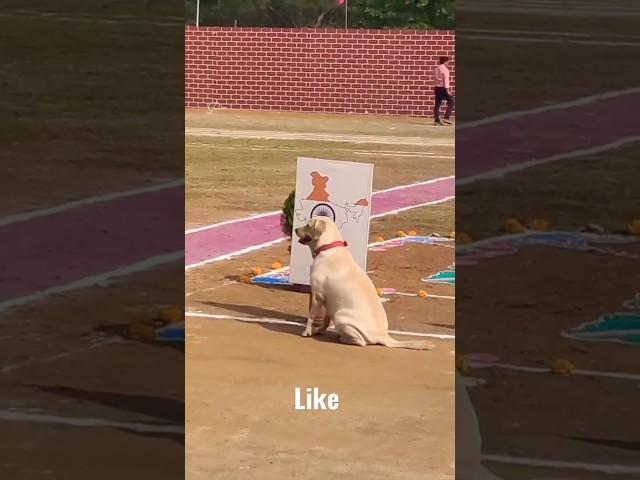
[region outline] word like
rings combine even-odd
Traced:
[[[306,391],[306,403],[302,404],[302,395],[300,387],[295,387],[295,410],[331,410],[336,411],[339,407],[339,396],[335,393],[325,394],[327,393],[320,394],[318,387],[311,388],[307,386]]]

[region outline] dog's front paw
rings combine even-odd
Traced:
[[[307,337],[312,336],[312,330],[309,328],[305,328],[301,335],[304,337]]]

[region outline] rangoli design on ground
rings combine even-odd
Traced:
[[[299,201],[299,208],[295,209],[295,213],[298,220],[303,223],[307,223],[312,218],[319,216],[327,217],[334,221],[339,229],[352,220],[358,223],[365,209],[369,207],[369,202],[366,198],[362,198],[350,205],[348,201],[343,206],[330,200],[330,195],[327,189],[327,185],[330,180],[328,176],[323,176],[319,172],[315,171],[311,173],[313,190],[306,198]]]
[[[640,255],[626,252],[616,247],[640,242],[638,238],[620,235],[607,235],[577,232],[527,232],[527,233],[508,236],[503,236],[474,244],[458,246],[456,252],[458,259],[456,264],[466,266],[473,266],[483,259],[492,258],[514,254],[524,247],[529,246],[543,246],[597,252],[622,256],[626,256],[631,258],[640,259]]]
[[[640,292],[633,299],[626,301],[623,305],[627,311],[610,313],[602,315],[595,321],[584,323],[575,328],[569,329],[562,332],[563,336],[571,339],[587,341],[601,341],[622,343],[640,346]]]
[[[427,283],[444,284],[455,285],[455,265],[450,265],[447,269],[423,278],[422,279],[423,282]]]
[[[454,248],[454,240],[449,238],[422,236],[409,236],[396,238],[373,244],[369,248],[370,251],[385,251],[392,248],[396,248],[410,243],[428,245],[442,246]],[[289,282],[289,267],[285,267],[280,269],[270,271],[252,278],[250,283],[264,285],[291,285]],[[429,283],[451,283],[455,284],[455,272],[452,281],[445,282],[441,280]],[[434,274],[435,276],[450,272],[453,268],[453,264],[448,270]],[[421,280],[427,282],[426,277]]]

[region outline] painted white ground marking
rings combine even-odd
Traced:
[[[4,374],[9,373],[20,368],[37,363],[44,363],[53,361],[61,358],[65,358],[103,346],[111,344],[122,343],[126,343],[120,339],[107,339],[95,343],[86,347],[52,355],[42,358],[38,358],[15,364],[6,365],[0,369],[0,373]]]
[[[185,231],[185,235],[215,228],[230,224],[242,222],[274,215],[280,215],[281,209],[276,211],[266,212],[262,213],[221,222],[194,228]],[[440,182],[446,180],[455,178],[455,176],[444,176],[424,181],[403,185],[393,187],[373,192],[373,194],[385,193],[387,192],[401,190],[418,186]]]
[[[500,455],[493,455],[485,454],[480,457],[486,461],[501,463],[539,467],[545,467],[571,469],[594,471],[610,474],[640,474],[640,465],[597,464],[591,463],[573,462],[557,460],[540,459],[508,456]]]
[[[465,28],[463,29],[456,29],[456,33],[464,33],[462,34],[471,33],[507,34],[523,35],[522,34],[546,36],[560,36],[580,38],[592,38],[594,35],[590,33],[563,31],[552,31],[532,30],[510,29],[495,29],[473,28]],[[610,39],[610,36],[606,37]]]
[[[454,179],[455,177],[453,174],[448,176],[439,177],[424,181],[403,185],[392,187],[385,189],[379,190],[372,193],[377,194],[406,189],[418,186],[436,183],[450,179]]]
[[[234,284],[239,282],[233,281],[228,281],[216,286],[186,293],[185,297],[189,297],[195,295],[199,293],[216,290],[228,285]]]
[[[32,423],[51,424],[63,425],[79,427],[101,427],[123,429],[146,433],[163,433],[184,434],[184,428],[179,425],[156,424],[133,423],[112,421],[94,418],[70,417],[22,412],[9,410],[0,410],[0,421],[28,422]]]
[[[521,14],[542,16],[573,17],[581,16],[599,18],[607,18],[626,17],[640,15],[640,6],[637,1],[595,2],[590,2],[582,0],[564,0],[560,2],[556,0],[483,0],[483,2],[461,0],[456,3],[456,10],[492,14]]]
[[[389,215],[394,215],[406,211],[426,206],[434,205],[446,202],[455,199],[455,196],[448,196],[441,199],[414,205],[409,206],[379,214],[373,215],[369,218],[378,218]]]
[[[640,93],[640,87],[618,90],[579,98],[574,100],[529,109],[513,111],[487,117],[478,120],[457,124],[456,130],[476,127],[524,117],[555,110],[563,110],[578,106],[587,105],[600,101],[627,95]]]
[[[457,34],[456,37],[473,40],[506,42],[521,43],[546,43],[565,44],[590,45],[616,47],[636,47],[640,46],[640,42],[624,41],[585,40],[565,38],[548,38],[513,36],[501,36]]]
[[[377,150],[359,150],[352,148],[338,148],[332,148],[332,151],[343,151],[352,153],[356,155],[382,156],[415,157],[419,158],[426,157],[448,159],[455,158],[455,155],[425,151]],[[290,147],[278,145],[268,145],[248,146],[240,142],[236,145],[222,145],[215,143],[189,142],[185,142],[186,146],[216,149],[259,151],[263,152],[265,148],[276,150],[299,152],[301,148]]]
[[[555,155],[544,158],[536,159],[500,168],[493,169],[488,171],[456,180],[456,185],[461,186],[473,183],[478,180],[485,179],[493,179],[500,178],[510,173],[524,170],[536,166],[557,161],[585,157],[603,152],[620,148],[624,146],[640,142],[640,136],[627,136],[613,142],[605,144]]]
[[[288,239],[288,237],[283,237],[278,239],[249,247],[223,255],[209,259],[185,266],[185,270],[190,270],[206,264],[229,259],[234,257],[240,255],[272,246],[282,242]]]
[[[0,312],[8,308],[25,304],[53,294],[57,294],[94,285],[107,283],[115,278],[141,272],[157,266],[181,260],[184,258],[184,251],[177,252],[155,256],[132,264],[99,274],[90,276],[62,285],[49,288],[26,296],[13,298],[0,303]]]
[[[251,246],[240,250],[185,266],[185,270],[189,270],[207,264],[229,259],[239,255],[266,248],[282,242],[289,238],[284,236],[275,240]],[[279,215],[281,211],[269,212],[253,216],[241,218],[215,224],[199,227],[188,231],[184,234],[189,234],[199,231],[206,230],[233,223],[274,215]],[[454,199],[454,195],[437,200],[410,206],[371,216],[370,218],[378,218],[387,215],[391,215],[403,212],[412,209],[442,203]],[[392,187],[374,192],[374,194],[389,192],[438,182],[454,178],[454,176],[444,176],[416,183]]]
[[[175,180],[169,182],[122,191],[104,194],[41,209],[8,216],[0,218],[0,227],[30,220],[40,217],[47,216],[92,204],[102,202],[107,202],[126,197],[168,189],[184,185],[184,180]]]
[[[146,24],[163,27],[168,26],[174,27],[182,24],[184,19],[177,17],[169,17],[163,20],[155,20],[139,16],[129,15],[117,15],[99,16],[81,15],[52,12],[46,12],[27,10],[14,10],[0,13],[0,17],[19,18],[38,20],[49,20],[76,23],[105,24],[114,25],[125,25],[133,23],[140,24]]]
[[[189,317],[195,317],[208,318],[222,320],[235,320],[248,323],[265,323],[272,324],[289,325],[304,328],[305,323],[289,321],[275,318],[263,317],[244,317],[225,315],[208,314],[201,312],[192,312],[188,311],[184,314]],[[398,331],[394,330],[389,330],[389,333],[399,335],[426,337],[442,339],[455,339],[455,335],[441,334],[436,334],[421,332]],[[328,331],[334,331],[334,328],[329,328]]]
[[[185,235],[220,227],[227,225],[251,220],[280,214],[281,213],[280,209],[275,211],[267,212],[259,214],[252,215],[247,217],[242,217],[230,220],[217,223],[194,228],[185,231]]]
[[[434,139],[426,137],[413,137],[345,134],[333,133],[324,133],[271,131],[218,129],[197,127],[185,127],[185,135],[190,136],[195,136],[225,138],[235,138],[285,140],[300,140],[330,142],[341,142],[361,144],[373,144],[433,146],[455,146],[454,139]]]

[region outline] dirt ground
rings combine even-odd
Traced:
[[[183,267],[176,265],[122,278],[110,286],[75,291],[4,312],[0,318],[0,340],[2,344],[0,383],[3,393],[0,410],[61,417],[69,419],[99,419],[109,422],[122,422],[122,428],[107,427],[83,428],[47,421],[43,423],[2,421],[2,429],[12,441],[3,444],[0,471],[5,477],[30,479],[64,472],[64,479],[86,478],[88,468],[93,478],[111,479],[115,475],[131,478],[131,472],[153,473],[158,478],[174,478],[183,471],[183,435],[134,431],[126,429],[127,424],[161,424],[181,427],[183,420],[183,389],[175,380],[183,376],[183,351],[133,340],[128,337],[128,327],[134,323],[147,321],[155,316],[160,305],[174,305],[182,302],[173,280]],[[80,457],[77,462],[69,462],[69,453],[73,450]],[[159,463],[157,455],[165,460]]]
[[[309,479],[336,476],[343,478],[453,478],[453,341],[435,339],[436,349],[430,352],[399,351],[400,355],[382,347],[357,348],[339,344],[333,333],[324,338],[307,339],[300,336],[301,327],[263,324],[243,324],[235,321],[188,317],[186,398],[187,460],[188,478],[269,478],[291,475]],[[247,270],[248,262],[260,264],[258,256],[249,256],[197,269],[197,278],[189,279],[187,311],[246,317],[267,317],[304,323],[309,299],[303,294],[239,283],[223,284]],[[415,292],[422,288],[434,294],[452,295],[454,288],[448,285],[428,286],[419,280],[422,276],[446,269],[453,262],[453,249],[435,246],[410,245],[381,252],[371,252],[368,268],[376,287],[392,287],[402,292]],[[391,301],[385,304],[391,329],[453,335],[454,301],[446,299],[390,296]],[[336,414],[299,412],[293,410],[294,387],[318,386],[324,392],[338,392],[343,403]],[[223,448],[226,453],[222,459],[211,453]],[[275,258],[274,252],[264,250],[263,258]],[[308,470],[309,461],[314,463],[313,471]]]
[[[638,260],[546,247],[527,247],[513,256],[487,259],[474,266],[457,266],[457,354],[486,353],[497,355],[502,363],[545,368],[557,358],[569,359],[579,369],[637,373],[637,347],[613,343],[581,342],[560,337],[561,331],[621,309],[621,304],[637,292]],[[600,17],[576,14],[548,15],[543,4],[518,4],[538,13],[509,13],[506,1],[504,12],[466,12],[462,1],[456,13],[457,64],[474,73],[457,77],[458,122],[463,123],[517,110],[526,110],[639,86],[636,66],[632,64],[638,39],[635,16]],[[637,465],[637,438],[626,439],[623,433],[638,420],[633,406],[638,404],[637,381],[576,375],[562,376],[486,368],[464,372],[487,383],[467,389],[479,418],[485,454],[583,463]],[[628,222],[638,217],[637,166],[638,148],[637,144],[534,167],[499,178],[456,187],[456,227],[478,241],[501,235],[502,221],[513,216],[525,224],[535,218],[545,218],[554,229],[571,231],[593,221],[609,232],[623,230]],[[603,478],[602,472],[568,468],[545,468],[486,461],[491,471],[503,478]],[[615,76],[600,73],[614,64]],[[609,7],[613,12],[624,2],[613,2]],[[617,478],[634,478],[638,476],[617,474]],[[479,2],[465,2],[480,8]],[[620,117],[619,122],[634,121]]]
[[[186,356],[186,462],[188,478],[280,478],[285,475],[301,478],[454,478],[453,343],[451,339],[434,339],[437,348],[432,352],[394,351],[380,347],[359,348],[340,345],[332,332],[324,338],[301,338],[300,327],[194,317],[188,317]],[[374,190],[450,175],[453,171],[453,146],[433,148],[372,143],[265,140],[187,136],[187,228],[277,209],[294,185],[295,158],[305,156],[375,163]],[[286,242],[248,254],[186,271],[186,311],[242,317],[265,317],[304,323],[309,301],[305,294],[237,282],[238,278],[257,266],[268,270],[273,262],[290,263]],[[423,120],[396,118],[216,111],[187,113],[188,126],[206,126],[223,119],[225,129],[312,131],[404,136],[429,135]],[[434,246],[410,245],[369,254],[368,270],[377,288],[390,287],[412,294],[423,288],[430,293],[453,296],[453,285],[426,285],[420,278],[447,268],[454,262],[454,249]],[[453,335],[455,302],[449,299],[391,296],[385,305],[392,330]],[[398,230],[415,230],[420,234],[447,234],[453,230],[454,201],[371,220],[370,239],[395,237]],[[342,404],[336,413],[294,411],[294,387],[310,387],[340,394]],[[245,195],[248,173],[257,185],[268,184],[269,190],[252,189]],[[451,141],[453,129],[440,130],[438,134]],[[224,448],[225,456],[214,454]]]
[[[585,342],[561,337],[562,331],[597,319],[600,315],[623,310],[622,303],[635,295],[638,259],[546,247],[526,247],[513,256],[481,260],[476,266],[460,266],[461,295],[456,321],[465,325],[465,337],[458,337],[458,354],[486,353],[496,355],[501,363],[533,367],[548,367],[557,359],[569,360],[576,369],[637,374],[637,346],[606,342]],[[472,368],[465,374],[485,380],[485,384],[470,391],[480,419],[485,451],[497,454],[580,462],[587,460],[604,464],[633,464],[637,458],[637,442],[621,438],[621,432],[639,420],[636,406],[640,400],[636,380],[576,375],[564,376],[510,371],[496,368]],[[601,279],[595,281],[593,291],[585,293],[582,283],[576,279],[591,275],[596,267]],[[636,254],[640,253],[638,245],[616,248]],[[548,281],[550,262],[554,265],[554,281]],[[540,293],[534,301],[527,293],[533,289]],[[504,292],[504,298],[496,301],[494,292]],[[474,302],[465,304],[465,298],[472,298]],[[512,471],[523,471],[515,467],[506,468]],[[502,276],[494,276],[495,271],[503,272]]]
[[[295,185],[296,158],[302,156],[371,163],[375,165],[374,176],[374,191],[452,174],[454,166],[453,132],[451,128],[426,128],[424,119],[370,116],[322,115],[298,113],[219,111],[210,112],[189,110],[186,116],[187,127],[204,126],[252,131],[286,131],[297,128],[307,132],[322,132],[348,134],[362,133],[374,138],[385,135],[401,138],[417,136],[440,138],[446,146],[414,146],[299,140],[266,139],[262,140],[225,137],[207,137],[188,134],[186,140],[186,200],[189,205],[186,211],[186,225],[188,229],[262,212],[279,210],[284,200]],[[250,195],[238,194],[246,189],[248,176],[267,183],[268,188],[253,188]]]
[[[3,58],[2,111],[10,127],[1,129],[0,137],[3,147],[0,216],[24,213],[94,196],[175,180],[182,177],[182,76],[171,77],[169,63],[183,61],[183,45],[173,40],[181,38],[183,18],[174,16],[165,2],[147,1],[137,7],[116,0],[87,4],[72,0],[55,2],[9,0],[3,4],[0,52]],[[0,313],[0,401],[2,440],[0,448],[0,477],[27,479],[58,478],[138,478],[150,474],[156,478],[177,478],[183,474],[183,435],[128,431],[125,424],[161,424],[180,429],[184,421],[182,351],[129,340],[120,336],[130,325],[153,318],[159,306],[183,303],[182,261],[149,272],[121,277],[112,285],[67,292]],[[59,416],[64,421],[94,419],[124,426],[80,427],[55,423]],[[147,79],[164,78],[163,87],[149,92]],[[21,412],[32,418],[15,422],[4,417]],[[166,34],[172,27],[178,31],[177,37]]]

